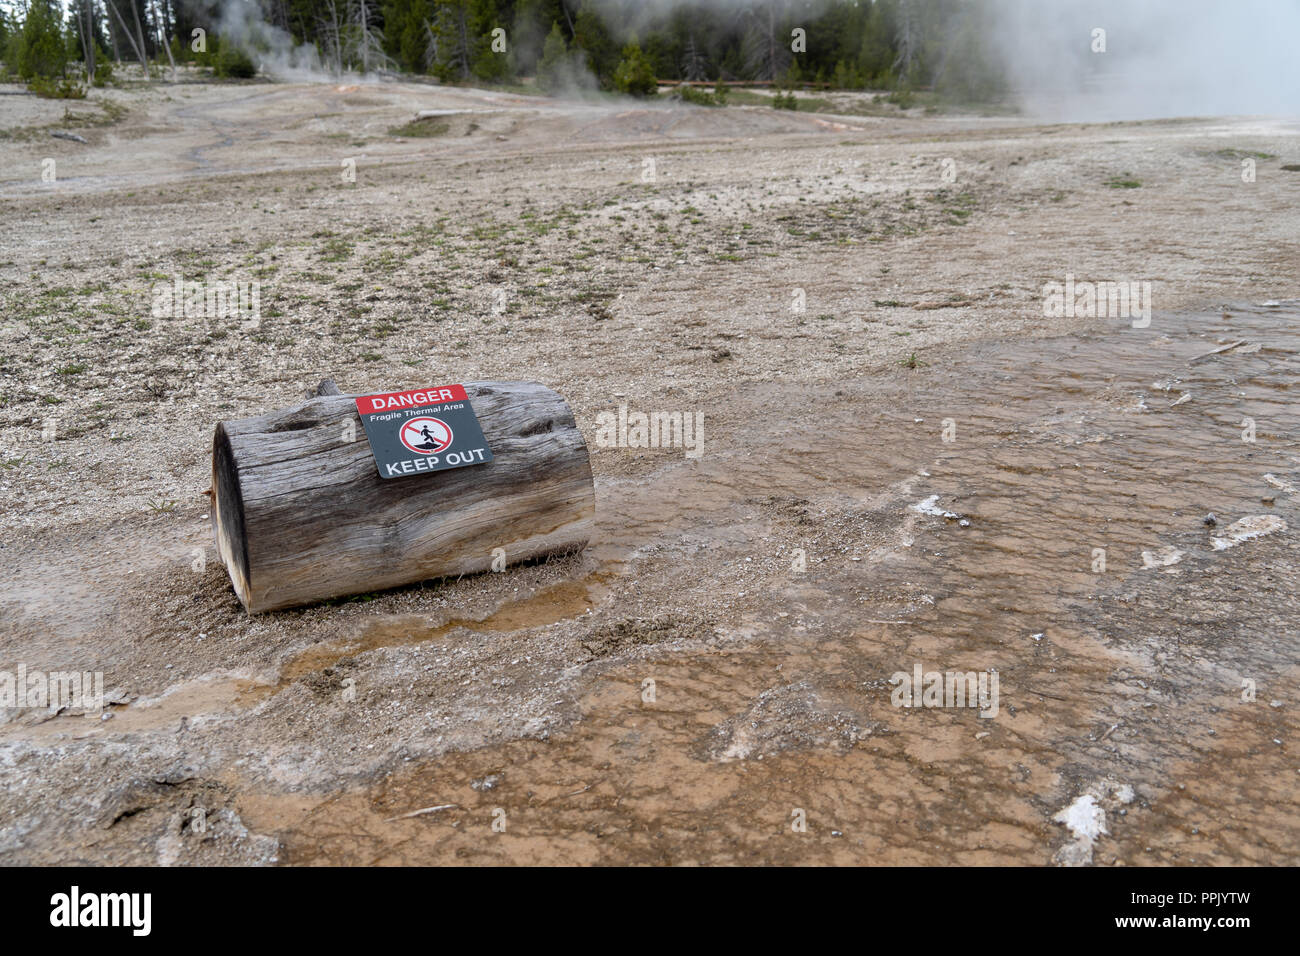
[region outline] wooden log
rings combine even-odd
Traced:
[[[494,458],[489,463],[388,480],[380,477],[352,395],[340,395],[328,380],[316,389],[317,396],[291,408],[217,425],[213,445],[212,521],[216,545],[239,599],[250,614],[439,578],[489,570],[496,549],[504,549],[506,565],[584,549],[594,524],[594,489],[588,451],[565,400],[541,384],[518,382],[465,383],[464,387]]]

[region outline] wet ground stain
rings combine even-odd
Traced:
[[[578,627],[566,665],[581,674],[560,724],[484,747],[454,748],[323,793],[270,791],[230,773],[219,784],[247,826],[279,840],[278,863],[1209,863],[1294,861],[1300,842],[1293,741],[1300,606],[1294,538],[1300,477],[1300,415],[1291,397],[1300,345],[1293,306],[1158,317],[1149,330],[1116,327],[1064,338],[980,345],[950,365],[922,367],[791,399],[777,386],[751,387],[746,426],[699,461],[670,461],[649,476],[598,482],[598,538],[569,576],[503,594],[484,616],[362,613],[346,634],[284,655],[275,677],[220,671],[114,707],[106,723],[73,716],[6,725],[3,736],[17,740],[129,739],[261,721],[282,696],[304,684],[322,701],[335,698],[340,670],[361,667],[377,655],[512,639],[556,627]],[[996,708],[896,706],[896,675],[927,671],[998,675]],[[1057,819],[1083,798],[1105,813],[1102,835],[1084,841]],[[547,681],[518,660],[487,658],[485,679]],[[445,704],[482,709],[471,688]],[[25,579],[19,592],[46,593]]]
[[[733,450],[645,481],[603,489],[601,553],[647,561],[646,542],[668,539],[715,578],[715,602],[739,605],[742,625],[698,630],[696,646],[661,653],[648,640],[631,655],[594,656],[578,719],[563,733],[439,757],[286,815],[275,797],[251,797],[241,812],[282,835],[287,863],[1172,863],[1289,862],[1300,854],[1294,739],[1297,638],[1295,527],[1300,415],[1291,397],[1300,347],[1293,311],[1245,307],[1053,340],[990,345],[943,374],[902,376],[869,391],[820,395],[816,429],[769,404],[755,408],[754,454]],[[999,713],[990,719],[971,708],[895,707],[891,674],[924,670],[998,673]],[[759,601],[722,568],[746,561],[750,544],[779,541],[785,574],[757,573]],[[1054,816],[1088,793],[1107,816],[1104,836],[1082,848]],[[392,622],[376,626],[383,641],[427,635]],[[527,602],[508,618],[513,626],[533,621]],[[556,604],[541,603],[534,623],[548,623]]]

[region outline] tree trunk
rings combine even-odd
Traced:
[[[339,27],[337,6],[334,0],[326,0],[326,5],[331,18],[327,21],[318,15],[317,21],[320,26],[320,32],[323,36],[323,44],[326,56],[331,59],[330,68],[335,77],[341,77],[343,65],[343,38]]]
[[[141,54],[142,64],[144,68],[146,81],[150,79],[150,72],[146,56],[147,46],[140,18],[139,12],[138,0],[131,0],[131,6],[134,18]]]
[[[105,4],[117,19],[122,31],[135,50],[144,70],[146,83],[150,78],[146,56],[142,47],[137,45],[136,40],[131,33],[120,13],[116,8],[114,0],[106,0]]]
[[[594,522],[594,490],[587,446],[565,401],[539,383],[491,382],[464,385],[494,459],[490,463],[392,479],[381,479],[352,396],[332,394],[332,383],[321,383],[321,395],[289,409],[216,425],[213,450],[212,519],[217,548],[239,597],[249,614],[300,605],[333,597],[375,591],[426,580],[473,573],[552,555],[580,551],[587,545]]]
[[[369,34],[367,0],[358,0],[359,12],[358,18],[361,30],[362,56],[362,73],[370,73],[369,60],[371,43]]]
[[[155,6],[156,15],[159,22],[159,29],[162,45],[166,51],[170,66],[171,80],[174,84],[177,80],[176,65],[170,46],[170,40],[168,28],[168,21],[161,0]]]
[[[89,0],[82,0],[82,4],[77,13],[78,31],[82,47],[88,87],[94,87],[96,70],[93,7]]]

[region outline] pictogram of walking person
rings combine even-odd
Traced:
[[[450,429],[437,420],[418,418],[407,423],[402,427],[401,440],[409,449],[425,454],[437,452],[447,447],[451,442]],[[436,426],[438,431],[433,431]]]

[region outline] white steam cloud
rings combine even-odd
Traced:
[[[267,72],[284,79],[305,81],[325,79],[316,47],[310,44],[296,44],[289,33],[266,22],[257,0],[224,0],[216,11],[214,18],[216,32],[223,40],[245,50],[256,62],[260,71]]]
[[[1243,114],[1300,115],[1300,0],[997,0],[995,14],[996,33],[990,40],[1024,106],[1031,114],[1055,120],[1090,121]],[[1094,30],[1104,30],[1105,53],[1094,51]]]

